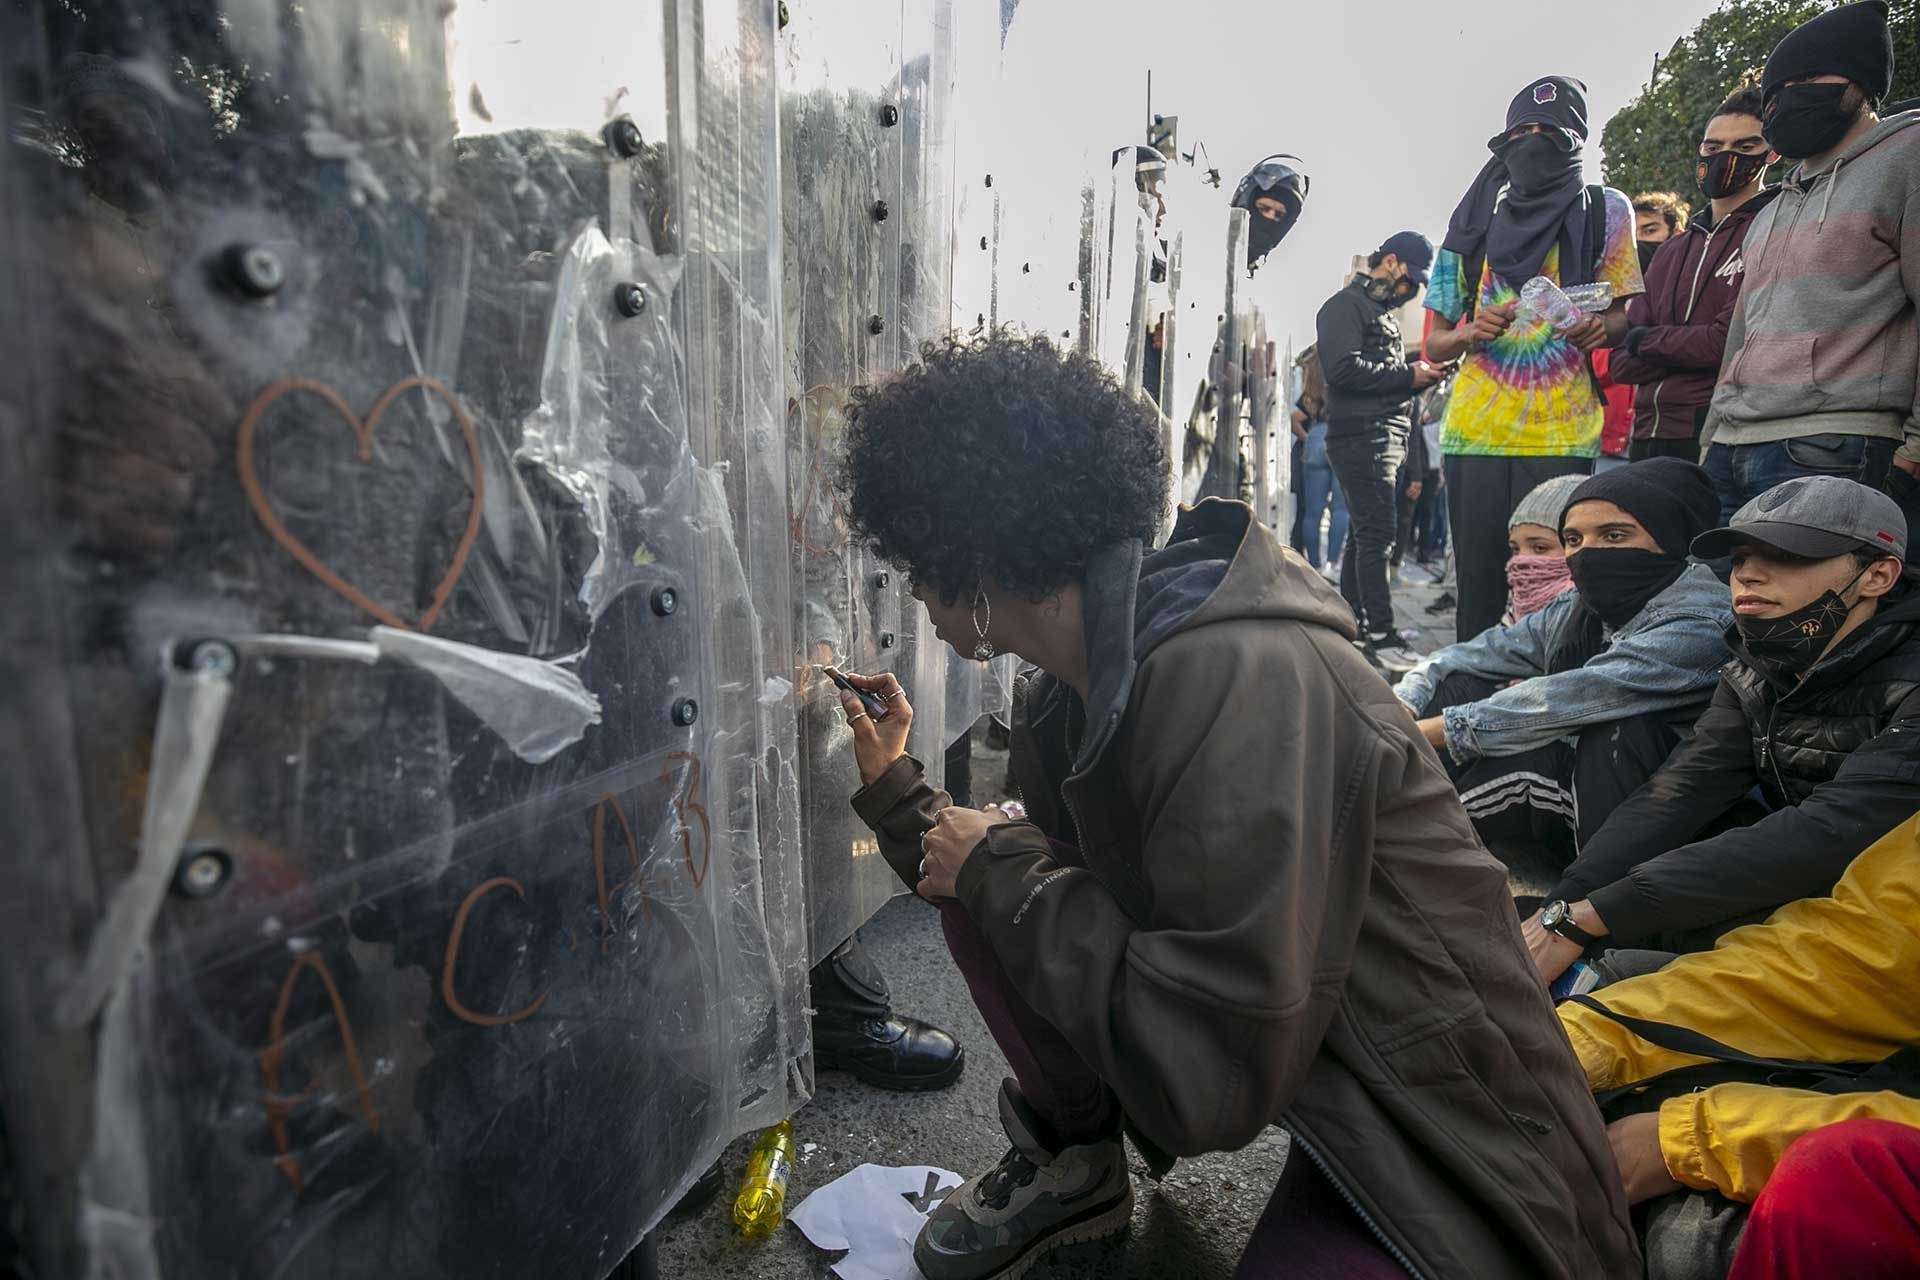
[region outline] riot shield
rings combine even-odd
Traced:
[[[1107,246],[1096,350],[1100,360],[1129,392],[1141,392],[1143,383],[1149,289],[1156,235],[1153,216],[1137,184],[1132,148],[1125,149],[1124,159],[1112,166],[1107,203]]]
[[[1210,358],[1208,380],[1212,390],[1211,438],[1201,440],[1206,458],[1198,495],[1245,499],[1249,494],[1250,470],[1245,447],[1246,378],[1254,316],[1245,289],[1247,274],[1243,267],[1248,236],[1248,214],[1244,209],[1229,209],[1221,316]]]
[[[1170,439],[1178,443],[1168,451],[1175,473],[1175,500],[1189,504],[1198,500],[1212,455],[1216,411],[1214,369],[1225,311],[1221,308],[1234,272],[1245,268],[1235,264],[1228,236],[1232,224],[1221,191],[1203,183],[1192,167],[1174,166],[1169,174],[1167,221],[1169,252],[1169,316],[1162,326],[1162,409]]]
[[[27,839],[0,921],[11,955],[0,990],[0,1096],[42,1272],[133,1277],[605,1275],[731,1136],[792,1109],[806,1045],[793,745],[782,689],[791,655],[786,460],[777,446],[772,57],[771,7],[709,0],[700,15],[647,0],[422,6],[390,0],[76,7],[47,0],[0,15],[0,311],[14,347],[0,372],[0,508],[7,525],[6,809]]]
[[[948,723],[949,650],[933,636],[925,611],[908,593],[908,584],[851,534],[832,485],[852,390],[902,366],[926,340],[949,328],[952,219],[950,89],[953,69],[946,0],[897,0],[877,7],[859,0],[829,0],[795,7],[780,38],[785,347],[796,632],[791,666],[799,701],[802,826],[806,848],[808,933],[815,958],[832,950],[901,887],[847,801],[860,786],[843,711],[820,666],[837,663],[861,672],[895,671],[914,703],[915,720],[909,748],[939,782],[944,747],[972,721],[964,704]],[[961,679],[953,693],[978,706],[978,682]]]
[[[960,81],[959,119],[988,139],[986,148],[966,151],[976,162],[963,170],[963,188],[990,183],[996,220],[987,251],[974,238],[961,243],[962,264],[968,252],[995,257],[993,321],[1039,334],[1091,355],[1098,352],[1110,209],[1110,147],[1099,142],[1108,133],[1090,88],[1101,74],[1094,63],[1060,58],[1060,50],[1082,46],[1099,18],[1090,0],[1063,3],[1023,6],[1013,11],[1002,38],[973,35],[995,24],[994,5],[960,5],[967,45],[993,59],[988,66],[970,62]]]

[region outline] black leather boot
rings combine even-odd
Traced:
[[[816,1068],[845,1071],[873,1086],[898,1091],[918,1091],[945,1088],[958,1080],[964,1068],[965,1053],[949,1033],[919,1020],[893,1013],[885,980],[855,935],[811,971],[810,984],[815,1013],[813,1031]]]

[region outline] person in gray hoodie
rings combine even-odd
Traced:
[[[1893,55],[1885,2],[1864,0],[1823,13],[1789,33],[1768,58],[1762,80],[1764,136],[1777,153],[1797,161],[1776,200],[1754,218],[1745,240],[1747,278],[1730,326],[1725,357],[1702,435],[1708,446],[1702,462],[1713,475],[1725,519],[1759,494],[1799,475],[1837,475],[1887,490],[1909,507],[1920,476],[1920,175],[1920,111],[1881,118],[1875,111],[1891,87]]]

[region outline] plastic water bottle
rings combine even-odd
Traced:
[[[783,1223],[785,1203],[795,1156],[795,1146],[791,1120],[784,1120],[762,1132],[750,1153],[741,1187],[734,1203],[733,1214],[736,1227],[747,1239],[762,1239],[772,1234]]]

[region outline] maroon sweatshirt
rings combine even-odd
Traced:
[[[1616,383],[1637,385],[1632,440],[1697,438],[1714,392],[1732,316],[1745,272],[1744,239],[1751,219],[1775,197],[1778,189],[1768,188],[1710,228],[1696,221],[1661,247],[1646,271],[1646,292],[1630,300],[1627,312],[1630,328],[1625,344],[1612,352],[1610,373]]]

